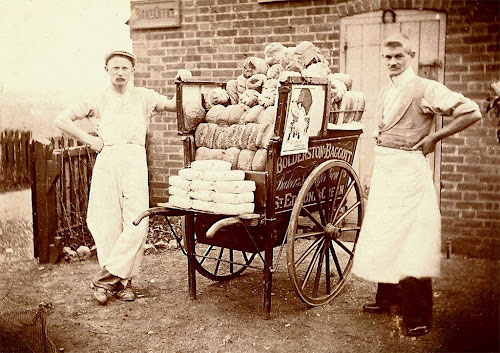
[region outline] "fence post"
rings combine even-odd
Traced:
[[[57,164],[53,157],[52,150],[52,146],[44,144],[38,141],[34,141],[32,145],[32,192],[34,243],[34,251],[35,257],[38,257],[40,263],[47,263],[55,256],[49,253],[50,244],[54,244],[57,223],[56,214],[56,191],[54,186],[59,173]],[[58,249],[53,250],[58,252]]]

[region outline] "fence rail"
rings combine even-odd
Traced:
[[[30,165],[31,158],[30,153],[30,145],[32,141],[32,137],[31,132],[27,131],[11,130],[5,130],[0,133],[0,164],[1,168],[0,173],[0,187],[7,189],[19,187],[25,187],[29,186],[31,174]]]

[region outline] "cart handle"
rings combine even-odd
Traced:
[[[225,227],[238,224],[242,224],[243,226],[243,222],[239,218],[235,217],[229,217],[220,220],[214,223],[206,232],[206,237],[209,238],[213,238],[216,232]]]

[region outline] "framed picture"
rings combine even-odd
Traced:
[[[281,152],[282,156],[291,154],[306,153],[308,149],[309,136],[318,136],[322,128],[325,109],[326,86],[322,85],[292,85],[291,93],[288,96],[288,100]]]

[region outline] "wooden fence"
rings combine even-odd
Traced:
[[[29,186],[31,174],[30,165],[31,158],[30,153],[31,151],[30,146],[32,137],[31,132],[27,131],[11,130],[5,130],[0,133],[0,188],[5,189],[16,188]]]
[[[91,149],[77,144],[75,140],[64,138],[52,138],[49,144],[34,140],[31,146],[32,161],[31,165],[32,178],[31,182],[34,232],[34,253],[41,263],[56,262],[61,255],[62,245],[85,244],[89,245],[90,237],[86,224],[86,215],[91,174],[96,154]]]

